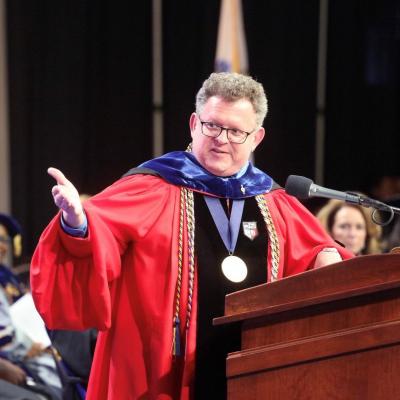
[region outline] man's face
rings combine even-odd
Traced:
[[[256,115],[252,105],[247,99],[242,99],[232,102],[228,102],[217,96],[213,96],[206,103],[200,115],[193,113],[190,118],[190,125],[192,140],[192,152],[200,164],[211,173],[218,176],[230,176],[238,172],[248,161],[252,151],[256,148],[263,138],[265,133],[263,128],[256,129]],[[245,142],[241,144],[231,143],[228,141],[226,129],[216,138],[206,136],[201,133],[201,124],[199,118],[203,121],[212,122],[218,125],[228,128],[236,129],[248,132],[255,131],[248,136]]]

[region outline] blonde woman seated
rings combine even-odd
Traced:
[[[338,200],[331,199],[318,213],[317,217],[322,224],[334,239],[339,242],[356,255],[376,254],[381,252],[380,240],[382,231],[381,227],[373,222],[371,218],[372,210],[355,204],[351,204]]]

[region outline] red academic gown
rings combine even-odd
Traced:
[[[87,238],[75,238],[63,233],[57,215],[43,233],[33,257],[31,268],[31,287],[36,306],[50,329],[85,329],[93,326],[100,329],[89,384],[87,400],[172,399],[190,400],[190,392],[193,381],[195,360],[197,285],[195,280],[191,323],[187,336],[181,323],[184,356],[176,358],[172,356],[173,313],[177,278],[180,188],[151,175],[134,175],[121,179],[85,203],[89,229]],[[343,258],[351,257],[350,253],[335,244],[322,229],[314,217],[296,200],[279,188],[265,195],[278,236],[280,247],[279,277],[289,276],[310,269],[318,252],[325,247],[337,247]],[[187,295],[187,268],[183,268],[180,320],[185,322]],[[186,227],[185,225],[183,264],[187,265]],[[268,272],[272,266],[268,257]]]

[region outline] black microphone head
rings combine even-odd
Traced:
[[[287,179],[285,186],[285,191],[290,195],[300,198],[304,199],[310,197],[310,188],[313,183],[311,179],[301,176],[294,175],[290,175]]]

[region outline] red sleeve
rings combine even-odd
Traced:
[[[59,214],[54,218],[42,234],[32,259],[31,268],[31,287],[36,306],[49,328],[80,329],[95,327],[102,330],[111,326],[111,295],[114,279],[119,276],[121,269],[121,258],[128,246],[144,237],[158,219],[174,187],[166,184],[157,177],[136,175],[122,179],[85,203],[85,210],[88,220],[88,238],[75,238],[65,234],[60,225]]]
[[[279,189],[267,195],[267,201],[270,207],[272,218],[274,221],[278,236],[281,250],[280,261],[280,277],[289,276],[304,271],[313,267],[317,255],[324,247],[335,247],[339,252],[343,260],[354,256],[351,252],[336,243],[324,229],[315,216],[308,211],[297,199],[292,196],[287,195],[283,190]]]

